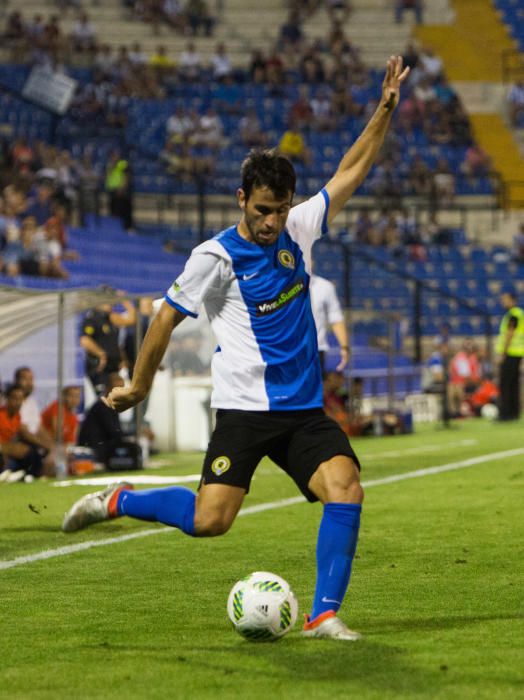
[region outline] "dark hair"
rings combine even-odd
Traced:
[[[254,187],[267,187],[278,198],[284,198],[290,194],[294,195],[296,183],[296,175],[292,163],[275,149],[252,149],[242,164],[241,169],[242,187],[247,201]]]
[[[9,398],[14,391],[20,391],[24,394],[23,388],[17,384],[15,383],[8,385],[8,386],[5,391],[5,398]]]
[[[26,366],[22,366],[17,368],[14,373],[14,377],[15,383],[18,383],[23,372],[30,371],[32,371],[30,367]]]

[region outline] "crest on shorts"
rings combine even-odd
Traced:
[[[213,473],[219,476],[226,472],[231,466],[231,462],[229,458],[225,456],[220,456],[213,461],[211,465],[211,469]]]
[[[180,288],[180,284],[176,281],[175,281],[172,286],[173,288],[176,293],[180,292],[181,286]]]
[[[295,269],[295,260],[293,254],[289,251],[285,249],[281,249],[278,254],[278,259],[281,264],[285,267],[291,269]]]

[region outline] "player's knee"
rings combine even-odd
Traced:
[[[331,465],[331,467],[323,470],[317,494],[322,502],[326,503],[330,502],[335,503],[362,503],[364,499],[364,491],[360,481],[360,473],[355,463],[351,460],[349,465]]]
[[[195,516],[195,535],[203,537],[213,537],[225,534],[230,528],[233,520],[223,513],[204,513]]]

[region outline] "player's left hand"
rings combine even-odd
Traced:
[[[146,397],[134,390],[132,386],[125,387],[114,387],[106,397],[102,397],[102,401],[109,407],[119,412],[122,412],[135,406],[142,401]]]
[[[400,97],[400,87],[407,77],[410,71],[410,67],[403,68],[403,61],[402,56],[391,56],[387,62],[386,72],[382,86],[382,104],[387,111],[393,110],[398,104]]]

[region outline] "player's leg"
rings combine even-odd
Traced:
[[[204,460],[201,483],[198,495],[189,489],[177,486],[135,492],[130,484],[117,484],[103,491],[86,496],[78,501],[64,517],[62,529],[69,532],[83,528],[93,523],[125,515],[139,519],[171,525],[192,536],[212,536],[222,534],[228,530],[240,509],[244,496],[248,492],[252,475],[264,451],[263,439],[259,445],[252,445],[258,439],[255,431],[258,427],[255,418],[250,430],[245,424],[245,417],[237,412],[218,411],[217,422]]]
[[[313,620],[330,611],[337,612],[343,602],[350,580],[352,564],[356,549],[360,524],[361,505],[364,496],[360,481],[358,467],[352,459],[344,455],[338,455],[320,465],[309,481],[309,489],[323,504],[323,513],[317,540],[317,580],[311,618]]]
[[[215,536],[225,533],[231,526],[241,506],[245,493],[245,489],[234,486],[215,484],[202,485],[197,494],[189,489],[178,486],[135,491],[131,484],[122,483],[113,485],[102,491],[89,494],[77,501],[64,517],[62,528],[66,533],[82,529],[92,524],[124,516],[128,516],[141,520],[160,523],[172,526],[191,536]]]
[[[192,536],[214,536],[224,534],[231,526],[243,502],[246,489],[222,484],[203,484],[196,495],[191,489],[180,487],[172,487],[134,492],[124,488],[117,497],[114,509],[115,516],[125,515],[143,520],[158,522],[175,527]]]
[[[320,500],[323,504],[323,513],[317,540],[317,578],[312,612],[304,627],[304,633],[310,636],[319,636],[352,640],[357,639],[361,636],[349,630],[336,616],[344,598],[349,582],[358,537],[363,491],[360,482],[358,460],[349,443],[347,437],[336,423],[320,411],[312,416],[294,432],[290,445],[287,470],[309,501]]]

